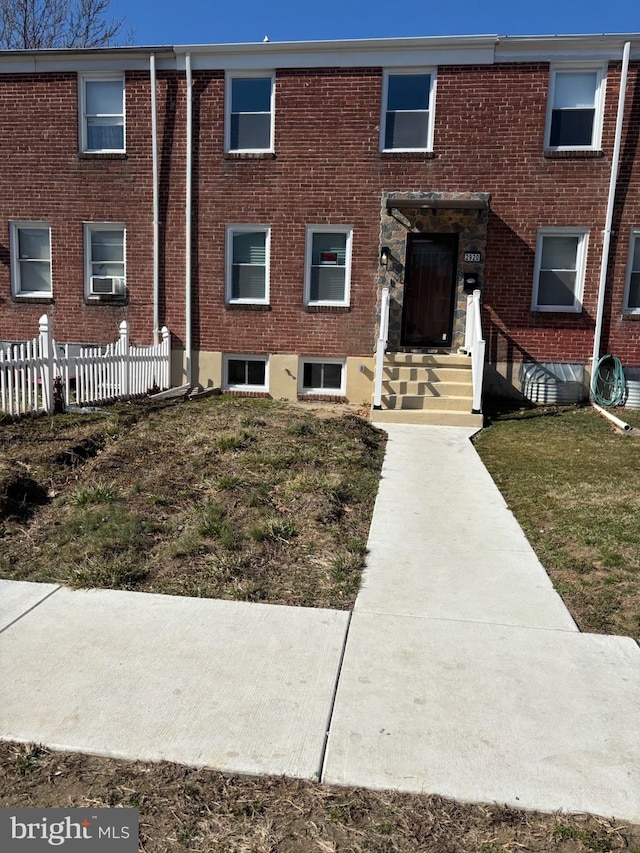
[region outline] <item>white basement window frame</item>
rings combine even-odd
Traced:
[[[227,225],[226,230],[226,242],[225,299],[227,304],[269,304],[270,266],[270,227],[265,225]]]
[[[306,227],[304,303],[309,306],[349,306],[350,301],[352,244],[353,230],[351,226],[311,225]]]
[[[236,354],[224,354],[223,359],[223,389],[253,392],[267,392],[269,385],[269,360],[267,356]]]
[[[545,149],[550,151],[593,150],[600,150],[601,145],[606,76],[606,64],[590,64],[552,65],[550,71],[545,133]]]
[[[631,230],[629,245],[623,305],[623,312],[627,314],[640,314],[640,228],[635,228]]]
[[[92,74],[79,76],[79,81],[80,150],[84,153],[124,153],[126,149],[126,139],[125,80],[124,75],[103,75]]]
[[[275,73],[271,71],[255,71],[253,72],[227,72],[225,79],[225,100],[224,151],[231,153],[274,153],[275,97]]]
[[[433,152],[436,76],[436,68],[407,68],[383,71],[382,104],[380,126],[380,151],[385,152]]]
[[[535,312],[581,313],[582,308],[588,237],[588,228],[556,227],[539,229],[537,235],[533,289],[531,310]]]
[[[302,395],[329,395],[344,396],[346,384],[346,360],[342,358],[331,358],[301,357],[299,364],[299,375],[298,392]]]
[[[37,299],[52,297],[51,229],[50,223],[39,221],[15,221],[10,223],[10,245],[12,292],[14,297]]]
[[[108,297],[124,298],[126,293],[126,229],[124,223],[106,223],[88,222],[83,225],[84,240],[85,298],[93,300]]]

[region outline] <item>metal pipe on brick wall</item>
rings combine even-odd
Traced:
[[[185,338],[185,355],[186,381],[187,385],[192,385],[192,324],[191,283],[191,255],[192,233],[192,87],[191,54],[186,52],[185,57],[186,87],[186,179],[185,202]]]
[[[158,162],[157,139],[157,114],[156,91],[156,77],[155,54],[151,54],[150,59],[151,118],[152,150],[153,212],[153,339],[155,344],[159,343],[160,338],[159,323],[159,211],[158,188]]]
[[[630,52],[630,42],[625,42],[623,53],[617,116],[609,188],[605,225],[603,236],[602,256],[593,346],[591,388],[592,390],[595,367],[600,357],[600,352],[603,322],[606,281],[608,272],[611,234],[617,183],[624,116],[624,112]],[[590,398],[593,402],[593,393],[591,389]]]

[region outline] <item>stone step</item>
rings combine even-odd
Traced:
[[[469,412],[458,412],[445,410],[403,409],[383,409],[371,411],[371,419],[373,423],[406,423],[445,426],[461,426],[483,428],[483,415]]]
[[[469,356],[456,353],[432,354],[387,352],[385,355],[385,365],[406,365],[430,367],[459,367],[471,370],[471,359]]]
[[[456,397],[472,398],[472,381],[465,382],[432,380],[428,381],[407,381],[403,379],[389,379],[382,382],[383,392],[389,395],[401,395],[422,396],[439,398]]]
[[[472,400],[471,396],[449,396],[445,397],[403,394],[383,394],[381,401],[383,409],[400,410],[445,410],[453,412],[470,412]]]
[[[450,367],[415,365],[384,365],[383,372],[384,379],[392,381],[419,382],[465,382],[470,384],[472,380],[471,370],[463,367]]]

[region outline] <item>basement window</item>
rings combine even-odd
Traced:
[[[332,394],[345,395],[345,363],[343,359],[317,359],[313,358],[301,360],[301,371],[300,394]]]
[[[268,358],[262,356],[224,355],[224,372],[223,381],[225,390],[259,391],[263,392],[268,390]]]

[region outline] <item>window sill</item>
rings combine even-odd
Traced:
[[[115,295],[103,295],[98,297],[89,297],[85,296],[83,301],[86,306],[98,307],[107,305],[112,306],[124,306],[128,305],[128,298],[126,297]]]
[[[231,302],[225,304],[225,309],[229,310],[252,311],[272,311],[271,304]]]
[[[309,304],[304,306],[305,313],[348,313],[351,311],[351,307],[347,305],[321,305]]]
[[[340,393],[336,394],[309,392],[299,392],[297,396],[298,401],[303,402],[305,401],[316,402],[346,403],[347,402],[345,394]]]
[[[242,390],[235,388],[223,388],[222,390],[223,394],[238,397],[270,398],[269,392],[265,390]]]
[[[622,321],[640,322],[640,311],[636,313],[624,312],[621,316]]]
[[[431,151],[384,151],[380,153],[380,159],[385,160],[405,160],[418,161],[431,160],[436,158],[435,152]]]
[[[224,152],[224,160],[273,160],[277,157],[274,152],[268,152]]]
[[[12,295],[12,301],[16,303],[27,304],[48,304],[46,305],[54,304],[53,296],[33,296],[22,294]]]
[[[543,306],[545,307],[531,307],[531,313],[534,317],[543,315],[554,314],[558,314],[572,316],[581,316],[583,312],[581,307],[577,308],[566,308],[553,306],[549,307]]]
[[[126,152],[79,152],[77,156],[79,160],[125,160],[129,158]]]
[[[545,150],[543,153],[544,158],[551,160],[557,159],[559,160],[570,159],[575,160],[602,159],[605,153],[601,150],[581,150],[575,149],[573,150]]]

